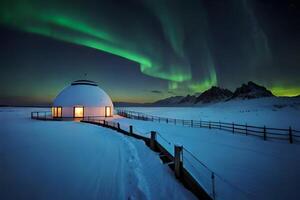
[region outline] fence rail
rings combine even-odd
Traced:
[[[136,138],[144,140],[145,142],[152,150],[159,149],[160,153],[165,155],[170,161],[172,166],[173,164],[176,177],[180,179],[184,185],[190,189],[200,199],[212,200],[225,199],[250,199],[247,194],[214,172],[198,158],[189,150],[182,146],[177,146],[162,134],[154,131],[143,133],[132,127],[134,126],[123,127],[119,122],[113,121],[108,121],[100,117],[94,116],[96,117],[84,117],[81,121],[103,126]],[[52,116],[50,111],[41,111],[37,112],[31,112],[31,119],[50,120],[56,120]],[[180,149],[180,155],[176,157],[176,149]],[[183,125],[188,124],[188,120],[182,120]],[[174,147],[174,153],[170,152],[170,147]],[[149,138],[145,136],[151,133],[151,137]],[[227,192],[223,192],[225,187]],[[175,162],[177,158],[179,162]],[[137,133],[133,132],[137,130]]]
[[[176,165],[176,150],[178,147],[171,141],[161,133],[153,131],[145,133],[136,129],[131,126],[121,128],[121,124],[115,121],[107,121],[100,117],[86,117],[81,121],[103,126],[136,138],[144,140],[146,144],[154,150],[156,147],[160,153],[165,155],[169,160],[173,162],[174,166],[175,175],[181,174],[179,178],[186,185],[201,199],[249,199],[253,199],[253,195],[242,190],[231,182],[215,172],[188,149],[182,146],[180,148],[179,164]],[[225,130],[227,129],[234,133],[242,133],[248,135],[254,135],[265,138],[263,139],[284,135],[283,140],[289,139],[291,144],[298,137],[300,141],[299,131],[291,129],[268,128],[230,123],[198,120],[188,120],[168,118],[163,118],[155,116],[147,115],[143,113],[135,112],[131,111],[117,110],[117,113],[125,117],[141,120],[163,122],[198,128],[212,128]],[[31,118],[36,119],[52,119],[51,112],[46,111],[44,112],[31,112]],[[174,147],[174,154],[170,150],[171,147]],[[145,137],[151,132],[151,137]],[[273,131],[272,136],[269,131]],[[284,133],[280,133],[281,130]]]
[[[122,109],[117,109],[117,114],[124,117],[133,119],[163,123],[178,125],[195,128],[201,128],[218,129],[228,131],[228,132],[253,136],[259,137],[265,140],[284,140],[290,142],[288,143],[300,142],[300,131],[291,128],[290,126],[288,129],[280,128],[275,128],[263,126],[263,127],[256,126],[245,124],[232,123],[217,121],[195,120],[189,120],[172,118],[168,118],[150,115],[144,113],[133,111],[126,110]]]
[[[40,111],[36,112],[31,112],[31,118],[34,119],[46,120],[50,120],[53,119],[52,114],[52,112],[50,111]]]
[[[144,140],[147,145],[153,150],[159,151],[167,156],[170,161],[174,164],[175,159],[175,155],[170,151],[170,147],[173,147],[174,144],[167,138],[158,132],[153,131],[144,133],[142,133],[139,130],[136,134],[133,130],[137,130],[132,126],[128,126],[128,128],[115,121],[109,121],[102,119],[98,119],[94,117],[85,117],[81,122],[85,122],[106,127],[136,138]],[[192,173],[191,173],[189,168],[183,168],[186,166],[181,166],[183,167],[181,170],[183,174],[180,179],[184,179],[188,186],[199,198],[209,200],[214,199],[200,183]],[[146,135],[151,134],[150,138]],[[182,163],[183,156],[180,158]],[[183,155],[183,151],[182,154]]]
[[[161,156],[162,153],[172,162],[174,166],[173,168],[176,176],[190,189],[196,194],[198,198],[203,199],[215,200],[228,199],[253,199],[252,195],[240,189],[240,188],[213,171],[202,161],[188,149],[186,147],[175,145],[169,138],[165,137],[162,133],[153,131],[144,133],[139,132],[137,133],[133,132],[136,130],[133,126],[129,125],[128,128],[115,121],[108,121],[91,117],[85,118],[81,121],[107,127],[130,136],[135,137],[139,139],[143,139],[148,146],[153,150],[159,151]],[[179,160],[179,167],[176,171],[176,158],[180,159]],[[179,157],[176,154],[176,149],[181,149]],[[151,133],[151,138],[146,136]],[[174,148],[174,152],[171,152],[172,147]]]
[[[31,112],[31,117],[32,119],[43,120],[61,121],[79,121],[83,119],[84,118],[90,118],[88,117],[72,117],[74,116],[66,117],[65,116],[55,117],[53,116],[51,111],[33,111],[35,112]],[[90,117],[94,119],[104,119],[107,117],[101,116],[92,116]]]

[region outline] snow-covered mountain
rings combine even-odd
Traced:
[[[126,106],[132,107],[138,106],[136,107],[144,106],[146,107],[151,106],[172,106],[170,107],[177,106],[199,106],[203,104],[223,102],[224,101],[229,101],[238,99],[243,100],[249,99],[253,99],[265,97],[272,97],[277,98],[268,89],[251,81],[247,82],[249,83],[243,84],[233,92],[227,89],[214,86],[207,90],[201,93],[196,93],[192,95],[188,94],[187,96],[173,96],[150,103],[134,103],[114,102],[115,106],[120,107]]]
[[[222,101],[227,99],[231,97],[233,93],[229,90],[228,89],[224,89],[214,86],[204,92],[200,95],[198,96],[194,102],[195,103],[209,103]]]
[[[198,94],[183,96],[174,96],[164,99],[156,101],[156,102],[145,105],[146,106],[193,106],[202,104],[222,102],[223,101],[228,101],[234,99],[251,99],[265,97],[272,97],[274,96],[271,91],[270,91],[263,86],[261,86],[251,81],[250,80],[247,84],[243,84],[239,87],[233,92],[227,89],[214,86],[207,90],[202,93]]]
[[[238,98],[245,99],[250,99],[264,97],[270,97],[274,96],[271,91],[267,90],[266,88],[255,83],[251,81],[249,81],[248,84],[242,84],[242,86],[236,89],[231,98],[232,99]]]
[[[175,105],[179,103],[184,97],[182,96],[171,96],[173,97],[164,98],[166,99],[159,100],[151,104],[154,105],[163,105],[161,106],[168,105]]]
[[[191,104],[195,103],[195,102],[197,98],[197,96],[195,95],[188,95],[184,97],[177,103],[180,104]]]

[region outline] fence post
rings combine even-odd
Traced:
[[[221,127],[221,123],[219,119],[219,129],[223,128]]]
[[[106,126],[106,120],[103,120],[103,125]]]
[[[212,199],[214,200],[215,198],[215,176],[213,171],[211,175],[212,187]]]
[[[265,141],[266,139],[266,127],[264,125],[263,132],[263,137]]]
[[[292,129],[290,125],[289,130],[289,142],[292,143],[293,143],[292,133]]]
[[[211,129],[211,122],[209,120],[209,129]]]
[[[191,120],[191,127],[193,127],[193,120]]]
[[[31,112],[31,120],[33,117],[33,112]]]
[[[200,128],[202,128],[202,122],[200,118]]]
[[[232,131],[234,134],[234,123],[232,123]]]
[[[182,177],[181,176],[182,168],[182,151],[183,147],[178,145],[174,145],[174,163],[175,167],[174,165],[175,176],[178,178]]]
[[[245,132],[247,136],[248,132],[247,122],[245,126]]]
[[[156,132],[155,131],[151,131],[150,146],[150,147],[154,152],[156,148],[156,147],[155,143],[156,145]]]
[[[168,123],[168,118],[166,118],[166,123]]]
[[[116,131],[120,132],[121,128],[120,130],[120,123],[118,121],[117,125],[117,129],[119,129]]]
[[[131,124],[129,127],[129,135],[131,136],[133,133],[133,126]]]

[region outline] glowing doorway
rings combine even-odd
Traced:
[[[76,118],[80,118],[84,117],[84,107],[74,107],[74,117]]]
[[[110,106],[106,106],[105,109],[105,117],[107,117],[111,116],[112,112],[111,114],[111,107]]]

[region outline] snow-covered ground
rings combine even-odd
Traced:
[[[145,113],[156,116],[191,120],[190,119],[198,120],[200,119],[208,121],[220,121],[224,122],[244,124],[260,126],[264,126],[278,128],[287,128],[290,126],[294,129],[300,130],[300,97],[296,98],[274,97],[267,97],[269,98],[264,98],[245,100],[233,100],[226,102],[222,102],[208,105],[204,104],[200,107],[130,107],[126,109]]]
[[[30,120],[30,111],[46,110],[37,108],[0,108],[0,115],[0,199],[98,199],[192,199],[196,198],[177,181],[169,167],[162,164],[157,154],[148,149],[141,141],[124,136],[112,130],[93,125],[76,122],[59,122]]]
[[[300,199],[300,194],[299,190],[300,186],[300,144],[289,144],[288,141],[265,141],[260,138],[242,135],[231,134],[222,130],[202,128],[192,128],[161,123],[120,118],[114,120],[120,122],[122,129],[128,129],[128,125],[133,125],[133,132],[149,137],[149,131],[153,130],[158,132],[157,140],[173,154],[175,144],[181,144],[193,154],[202,162],[218,175],[216,178],[216,199],[273,199]],[[192,162],[192,166],[186,166],[191,170],[202,185],[206,188],[208,192],[211,192],[210,173],[195,161],[189,154],[184,151],[183,156],[184,165],[189,165],[188,163]],[[170,144],[164,140],[170,141]]]
[[[129,125],[133,125],[134,132],[149,137],[149,131],[157,131],[159,134],[156,139],[171,152],[169,153],[173,153],[174,144],[180,144],[194,155],[210,169],[216,173],[216,199],[284,199],[300,199],[300,143],[290,144],[286,141],[265,141],[260,138],[236,134],[232,134],[221,130],[202,128],[190,128],[177,125],[147,121],[133,120],[120,117],[113,120],[120,122],[122,128],[127,130]],[[300,128],[299,100],[293,102],[285,99],[264,98],[259,100],[248,100],[249,105],[244,101],[227,102],[198,108],[169,108],[165,107],[161,108],[126,108],[129,110],[133,110],[159,116],[186,119],[196,119],[211,120],[232,121],[241,123],[245,122],[255,125],[266,125],[272,127],[286,128],[289,124],[299,130]],[[211,192],[212,188],[211,184],[210,173],[200,165],[185,151],[183,151],[183,163],[193,174],[207,191]]]
[[[162,165],[157,155],[151,151],[140,141],[118,134],[114,131],[89,124],[74,122],[63,122],[39,121],[29,119],[30,111],[46,109],[0,108],[0,115],[1,124],[0,131],[0,199],[22,199],[31,197],[31,199],[121,199],[128,198],[135,199],[146,198],[150,199],[195,198],[192,194],[188,191],[174,178],[173,173],[167,166]],[[235,199],[273,199],[300,199],[300,143],[290,144],[286,141],[264,141],[260,138],[231,133],[215,129],[185,127],[177,125],[128,119],[120,117],[116,117],[112,120],[120,122],[121,128],[128,129],[131,124],[135,133],[150,137],[149,132],[153,130],[158,132],[157,139],[169,152],[173,154],[175,144],[184,145],[183,158],[184,165],[208,192],[212,192],[211,173],[195,160],[188,151],[215,173],[215,183],[216,199],[230,200]],[[126,108],[132,110],[158,116],[185,119],[197,119],[251,124],[261,126],[285,128],[291,125],[294,129],[300,129],[300,107],[299,98],[264,98],[244,101],[232,101],[199,107],[169,108]]]

